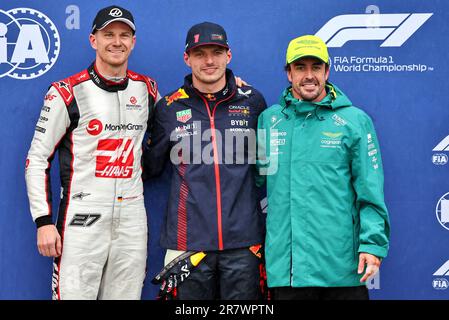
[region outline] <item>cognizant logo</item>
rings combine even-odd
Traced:
[[[326,43],[328,47],[342,47],[346,42],[356,40],[384,40],[380,47],[401,47],[434,13],[405,13],[403,14],[356,14],[340,15],[333,18],[326,23],[315,35],[319,37]]]
[[[58,31],[54,23],[44,14],[36,10],[28,8],[17,8],[6,11],[0,10],[0,78],[7,76],[17,79],[23,80],[32,79],[40,76],[47,72],[55,63],[58,57],[60,50],[60,39]]]

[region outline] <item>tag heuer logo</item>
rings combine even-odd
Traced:
[[[191,109],[187,109],[185,110],[184,110],[176,112],[177,120],[181,122],[185,123],[192,118],[192,116]]]

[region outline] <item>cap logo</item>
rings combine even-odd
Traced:
[[[195,34],[194,37],[194,43],[198,43],[199,41],[200,34]]]
[[[320,42],[313,40],[304,40],[306,39],[297,41],[298,44],[317,44]]]
[[[212,34],[211,36],[211,40],[223,40],[223,35],[219,34]]]
[[[118,17],[122,16],[122,12],[121,10],[117,8],[112,8],[109,14],[109,15],[113,17]]]

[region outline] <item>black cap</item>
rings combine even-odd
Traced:
[[[214,23],[208,22],[202,22],[204,23],[197,24],[191,27],[187,33],[185,50],[186,52],[198,46],[205,45],[218,45],[229,49],[226,33],[222,26]]]
[[[98,12],[93,22],[92,27],[91,34],[95,33],[96,31],[105,28],[109,24],[116,21],[126,23],[133,31],[135,34],[135,28],[133,14],[132,16],[131,12],[121,7],[113,5],[102,9]]]

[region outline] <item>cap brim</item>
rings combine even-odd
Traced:
[[[108,25],[113,22],[122,22],[126,24],[134,31],[136,30],[135,26],[129,19],[123,18],[116,18],[114,19],[108,20],[108,21],[104,23],[101,27],[94,27],[92,31],[95,30],[101,30],[105,28]]]
[[[227,45],[222,44],[214,42],[207,42],[203,43],[200,43],[193,46],[185,50],[186,52],[198,47],[203,46],[210,45],[214,45],[226,48],[227,49],[229,49],[229,46]]]
[[[326,64],[328,64],[328,62],[324,61],[322,58],[317,55],[309,54],[305,54],[307,55],[304,55],[297,57],[291,61],[287,63],[290,64],[298,60],[309,57],[310,58],[315,58],[321,61]]]

